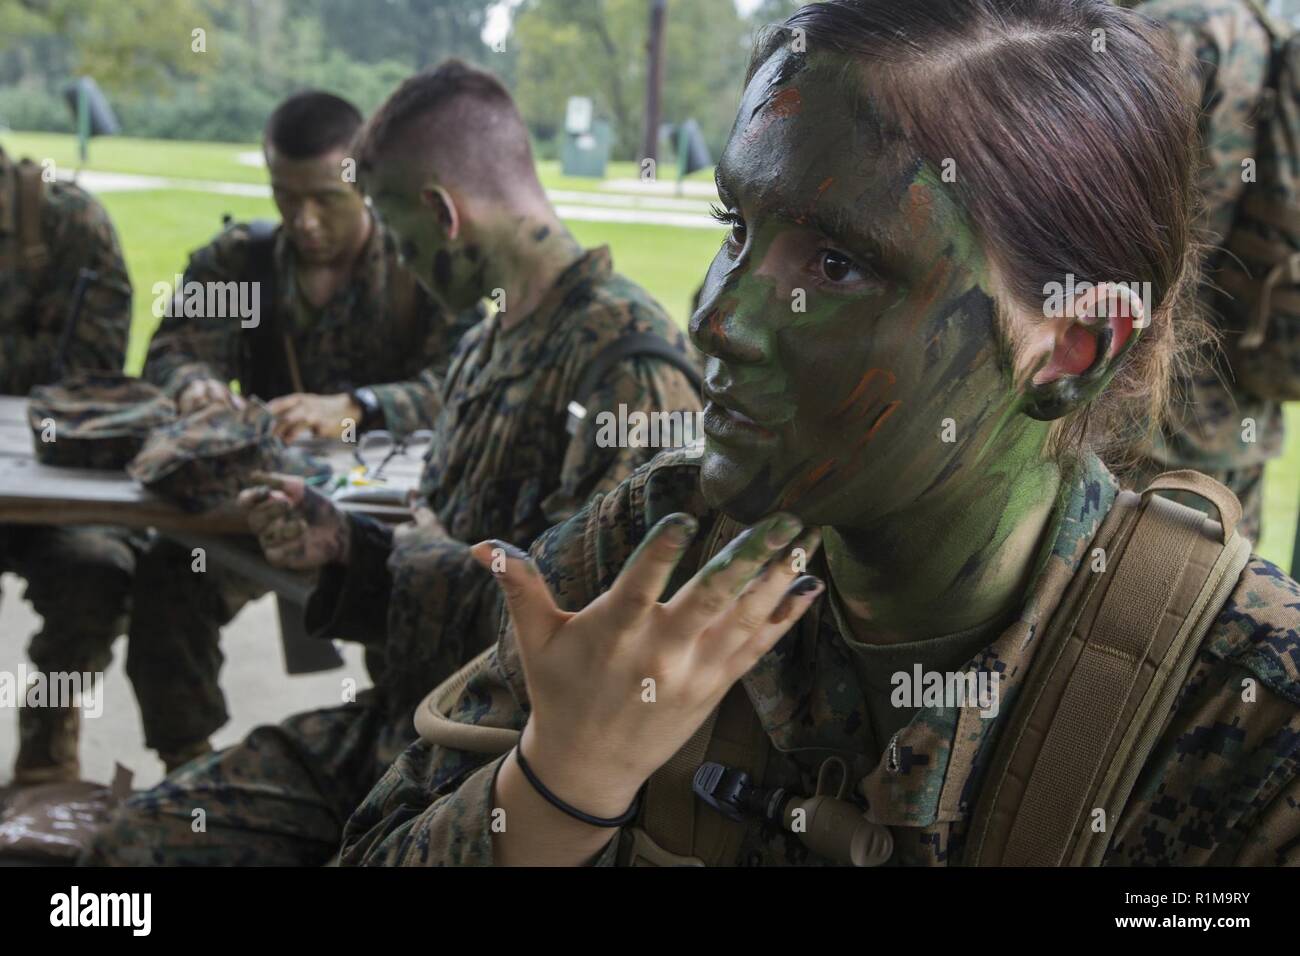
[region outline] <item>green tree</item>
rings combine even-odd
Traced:
[[[94,0],[21,0],[0,10],[0,47],[36,37],[58,38],[55,44],[70,51],[67,61],[72,72],[92,75],[108,91],[160,89],[177,77],[203,74],[211,64],[192,50],[192,30],[210,29],[211,24],[196,0],[112,0],[111,4]]]
[[[518,50],[516,94],[521,110],[537,136],[548,139],[559,131],[568,97],[591,96],[600,114],[611,120],[617,137],[616,156],[635,159],[640,146],[645,97],[648,8],[646,0],[526,0],[516,11],[510,43]],[[725,140],[740,92],[739,87],[750,47],[749,28],[736,11],[733,0],[670,0],[666,21],[663,120],[675,124],[693,117],[698,121],[715,153]]]

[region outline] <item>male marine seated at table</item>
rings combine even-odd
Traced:
[[[150,345],[143,376],[174,396],[183,414],[217,402],[238,405],[242,400],[228,384],[237,379],[242,393],[268,401],[281,437],[342,437],[351,422],[359,433],[379,428],[401,434],[430,426],[438,408],[440,380],[458,338],[479,317],[472,311],[452,316],[433,302],[402,265],[395,240],[372,213],[355,185],[350,145],[363,120],[349,102],[325,92],[303,92],[284,101],[268,119],[263,146],[280,225],[264,238],[251,225],[233,225],[191,256],[184,283],[260,282],[256,325],[237,317],[172,313],[165,318]],[[229,719],[218,677],[222,661],[220,631],[246,603],[265,593],[266,587],[218,567],[195,573],[188,548],[160,539],[140,560],[130,626],[127,668],[140,707],[147,746],[157,751],[169,770],[210,749],[208,738]]]
[[[359,182],[396,235],[419,281],[450,310],[465,309],[503,289],[505,306],[468,332],[452,362],[422,479],[416,517],[396,530],[340,511],[301,480],[277,476],[239,498],[271,564],[321,573],[306,616],[313,634],[365,643],[376,687],[350,700],[256,728],[240,744],[192,761],[154,788],[127,800],[85,853],[87,863],[121,865],[320,865],[337,851],[346,819],[413,735],[413,708],[428,690],[489,644],[496,634],[497,585],[469,554],[469,541],[498,537],[503,556],[577,510],[594,494],[610,490],[658,451],[646,442],[619,441],[601,430],[607,416],[667,415],[694,422],[700,409],[696,366],[681,332],[648,292],[614,271],[609,249],[584,249],[564,225],[538,179],[526,127],[508,91],[490,74],[454,60],[407,80],[372,117],[358,146]],[[196,805],[206,808],[206,831],[193,831],[191,813]]]
[[[0,394],[26,396],[32,387],[56,380],[60,364],[66,369],[121,371],[130,325],[132,289],[115,230],[102,204],[78,186],[64,181],[44,182],[40,165],[14,162],[0,148]],[[43,620],[27,649],[33,665],[42,675],[104,672],[111,660],[111,644],[122,628],[136,556],[134,537],[121,529],[0,524],[0,572],[11,571],[26,580],[25,596]],[[45,706],[19,707],[20,745],[14,768],[14,784],[25,785],[78,779],[79,710],[66,701],[44,700]],[[62,356],[60,343],[71,315],[78,274],[87,268],[97,276],[87,288],[77,322]]]

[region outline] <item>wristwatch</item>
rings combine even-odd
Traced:
[[[365,432],[380,428],[385,424],[383,408],[372,388],[368,387],[363,387],[351,391],[352,400],[362,409],[362,417],[358,425],[358,431]]]

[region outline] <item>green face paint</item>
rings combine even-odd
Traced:
[[[362,186],[384,225],[394,234],[406,266],[430,294],[448,310],[459,312],[470,308],[490,293],[487,284],[488,258],[478,244],[462,239],[450,240],[436,210],[421,202],[418,183],[422,180],[417,170],[399,160],[385,159],[383,166],[366,174],[362,180]]]
[[[851,578],[865,618],[879,617],[878,588],[912,599],[905,578],[922,568],[952,589],[988,580],[968,568],[1009,544],[1029,553],[1051,506],[1055,471],[1040,461],[1048,426],[1023,414],[1025,400],[998,332],[988,264],[957,199],[877,110],[866,81],[839,55],[813,55],[803,65],[782,51],[765,63],[748,86],[717,176],[734,230],[713,261],[691,330],[696,344],[708,355],[702,484],[711,503],[748,522],[776,509],[792,511],[809,524],[828,528],[827,553],[840,585]],[[1023,577],[1023,566],[992,558],[1000,576]]]

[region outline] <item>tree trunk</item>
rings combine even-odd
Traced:
[[[649,159],[657,161],[658,132],[661,120],[661,97],[663,81],[664,41],[667,0],[650,0],[650,16],[647,43],[648,62],[646,100],[641,160]]]

